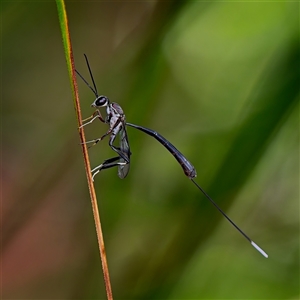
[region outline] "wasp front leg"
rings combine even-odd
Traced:
[[[105,119],[102,116],[100,110],[97,109],[91,116],[81,121],[84,122],[88,120],[90,120],[90,121],[86,123],[81,125],[79,128],[81,128],[87,125],[92,123],[94,120],[98,119],[102,122],[105,123]]]

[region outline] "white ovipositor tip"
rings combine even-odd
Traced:
[[[268,258],[268,254],[267,254],[256,244],[252,241],[251,240],[251,245],[259,251],[264,257]]]

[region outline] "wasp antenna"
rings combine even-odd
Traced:
[[[84,54],[84,55],[88,68],[93,84],[95,92],[95,95],[98,97],[97,87],[96,86],[92,73],[90,65],[86,54]]]
[[[92,91],[95,95],[97,98],[98,96],[96,89],[95,91],[94,88],[90,86],[90,85],[80,73],[76,70],[75,69],[76,72],[85,83]]]

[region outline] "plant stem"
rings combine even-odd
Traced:
[[[96,230],[99,249],[100,256],[102,264],[103,273],[107,297],[108,300],[113,300],[112,292],[107,261],[103,236],[100,219],[96,195],[91,174],[91,170],[90,166],[88,153],[84,132],[82,127],[80,127],[82,124],[82,120],[76,76],[74,60],[72,50],[72,46],[70,36],[66,11],[65,7],[64,0],[56,0],[56,1],[63,40],[64,49],[70,78],[74,104],[76,113],[83,155],[86,173],[88,184],[91,200],[92,208]]]

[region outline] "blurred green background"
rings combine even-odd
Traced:
[[[187,179],[173,157],[154,139],[132,128],[128,128],[132,156],[130,173],[126,179],[120,181],[114,168],[100,173],[95,180],[114,297],[118,299],[299,299],[299,2],[283,2],[113,1],[66,2],[76,67],[90,81],[83,53],[88,55],[99,92],[120,104],[126,113],[127,121],[157,130],[183,152],[196,168],[198,173],[197,181],[243,230],[270,255],[266,260],[236,231]],[[106,299],[102,272],[68,76],[55,2],[1,2],[1,12],[2,194],[2,299]],[[107,139],[90,150],[92,168],[105,159],[114,156]],[[79,78],[82,113],[85,118],[91,115],[94,95]],[[85,129],[87,139],[94,139],[107,131],[107,125],[95,122]]]

